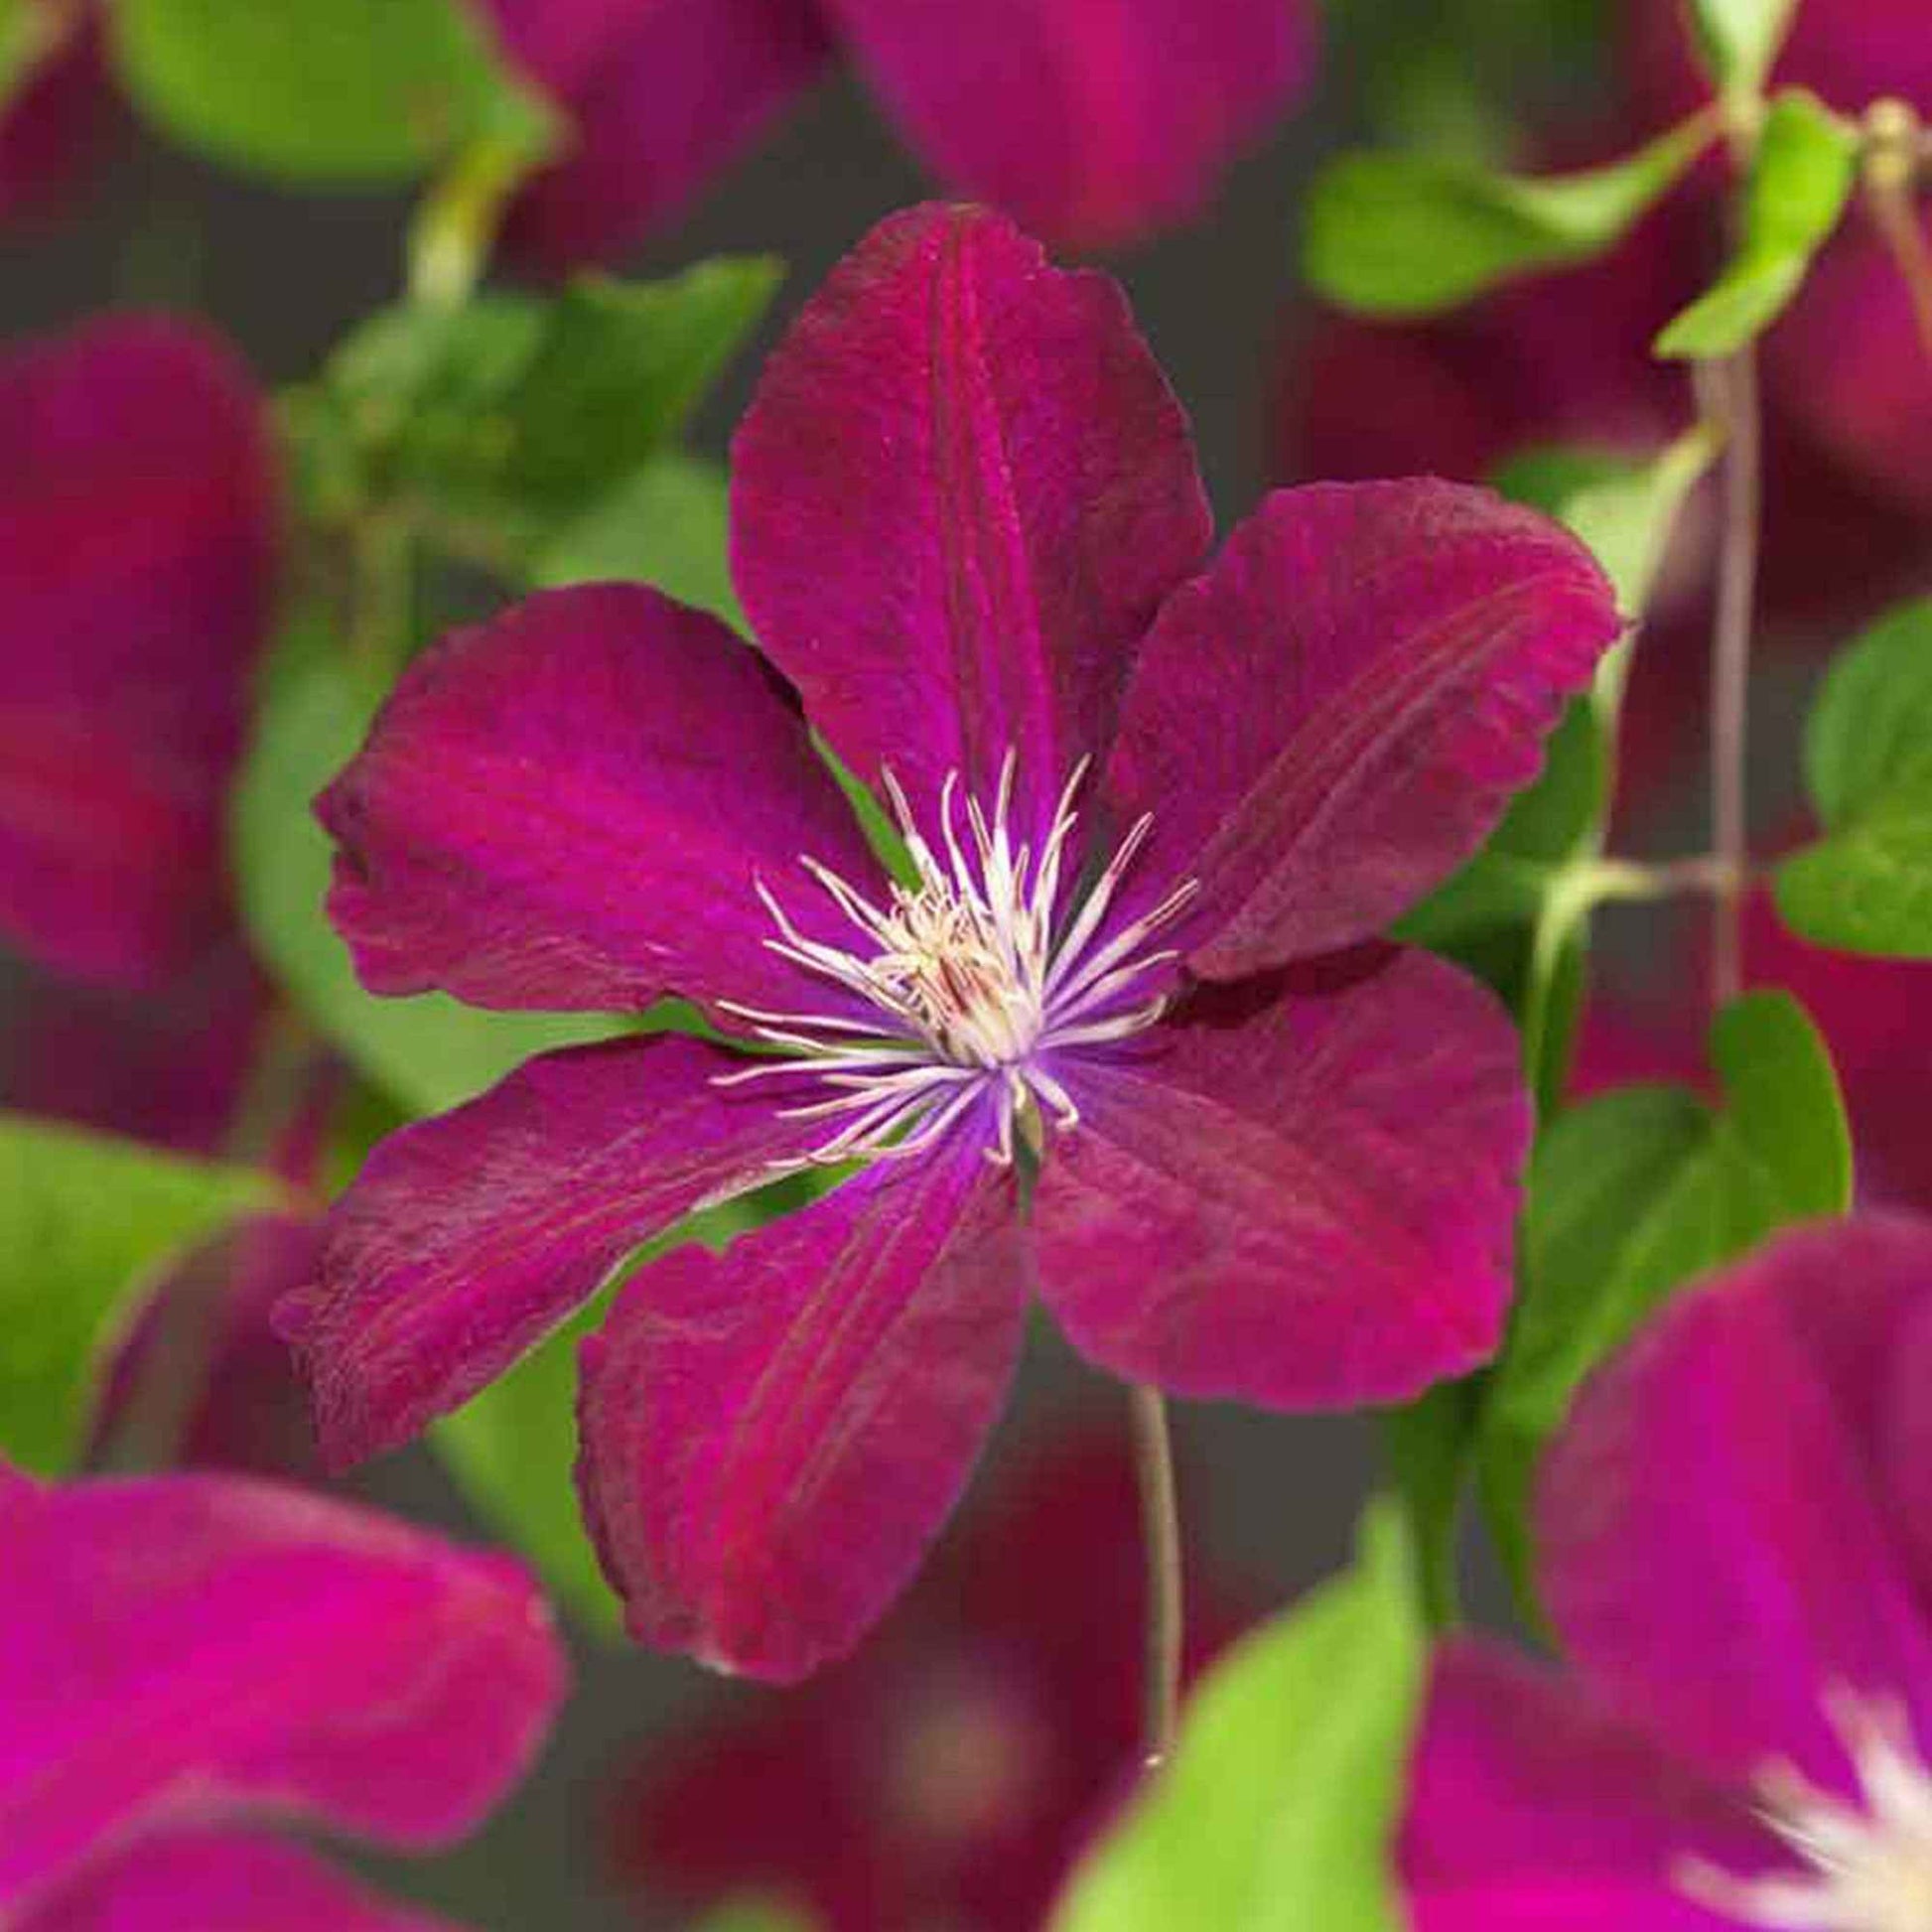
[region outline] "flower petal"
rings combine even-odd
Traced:
[[[1857,1789],[1827,1703],[1833,1693],[1905,1698],[1932,1739],[1932,1638],[1876,1505],[1870,1469],[1793,1307],[1847,1294],[1866,1245],[1841,1225],[1792,1234],[1676,1304],[1587,1389],[1545,1465],[1538,1512],[1544,1595],[1568,1651],[1611,1698],[1716,1775],[1738,1779],[1786,1757],[1815,1782]],[[1695,1588],[1667,1587],[1671,1579],[1695,1578]]]
[[[489,0],[514,57],[560,101],[573,126],[564,155],[523,190],[511,209],[504,240],[512,254],[554,273],[618,256],[669,219],[822,73],[828,51],[823,27],[808,0],[685,0],[639,7],[625,0]]]
[[[1314,55],[1314,22],[1301,0],[1221,0],[1205,8],[1189,0],[981,0],[970,8],[920,8],[896,0],[828,0],[828,6],[905,136],[951,187],[1011,210],[1024,225],[1060,245],[1085,249],[1120,245],[1194,214],[1209,198],[1224,167],[1282,114],[1309,78]]]
[[[763,648],[802,692],[813,723],[865,778],[892,766],[920,810],[954,767],[987,803],[1007,752],[1018,752],[1022,822],[1031,831],[1077,758],[1103,750],[1134,651],[1164,598],[1198,565],[1212,531],[1184,418],[1110,279],[1048,269],[1037,246],[986,209],[926,205],[885,221],[835,270],[772,356],[734,446],[734,564],[738,587]]]
[[[457,1932],[452,1922],[383,1900],[299,1847],[249,1831],[195,1831],[143,1840],[90,1868],[23,1922],[18,1932]]]
[[[774,926],[754,886],[760,875],[781,889],[807,853],[864,887],[877,871],[836,783],[812,750],[802,722],[756,657],[717,621],[640,587],[604,586],[539,594],[486,625],[452,633],[412,666],[378,716],[365,749],[319,801],[318,814],[343,847],[329,907],[370,989],[393,995],[440,988],[481,1006],[594,1010],[642,1007],[667,991],[796,1011],[803,976],[768,950]]]
[[[306,1818],[398,1847],[429,1847],[471,1830],[526,1769],[564,1692],[565,1658],[534,1589],[521,1570],[365,1511],[297,1490],[234,1477],[178,1476],[46,1487],[10,1476],[1,1486],[0,1704],[0,1910],[23,1906],[105,1844],[189,1815],[199,1824],[263,1810]]]
[[[1409,1808],[1401,1835],[1399,1864],[1417,1932],[1707,1932],[1732,1924],[1694,1902],[1681,1883],[1683,1862],[1695,1860],[1731,1873],[1750,1874],[1778,1862],[1774,1847],[1744,1806],[1671,1759],[1550,1673],[1485,1642],[1462,1640],[1440,1652],[1411,1771]]]
[[[263,411],[245,374],[223,345],[181,322],[121,317],[0,359],[0,931],[46,965],[87,977],[138,985],[183,962],[221,920],[219,826],[222,784],[240,744],[248,667],[267,625],[275,505]]]
[[[1190,874],[1203,888],[1185,925],[1189,966],[1205,977],[1229,980],[1370,937],[1470,854],[1539,766],[1543,737],[1620,628],[1609,586],[1583,546],[1551,522],[1476,488],[1430,482],[1311,486],[1277,492],[1233,536],[1212,570],[1172,599],[1141,655],[1105,785],[1123,820],[1149,811],[1155,820],[1144,875],[1154,886]]]
[[[403,1443],[491,1381],[592,1294],[632,1248],[699,1206],[759,1184],[772,1164],[804,1155],[823,1126],[777,1119],[784,1096],[768,1087],[716,1089],[712,1078],[747,1063],[695,1039],[671,1035],[568,1049],[535,1057],[489,1091],[450,1113],[410,1125],[381,1144],[331,1212],[317,1283],[280,1303],[275,1319],[309,1380],[324,1462],[336,1470]]]
[[[63,43],[37,62],[34,71],[0,106],[0,223],[33,222],[59,213],[100,157],[110,101],[94,23],[83,15],[69,27],[64,21],[54,26]]]
[[[583,1352],[582,1424],[586,1512],[638,1641],[690,1652],[715,1667],[785,1683],[848,1651],[897,1594],[956,1499],[1002,1401],[1021,1347],[1028,1283],[1013,1177],[985,1165],[977,1136],[964,1135],[917,1162],[878,1164],[818,1204],[738,1241],[725,1255],[680,1248],[637,1275]]]
[[[1056,1067],[1082,1117],[1049,1148],[1034,1205],[1044,1296],[1077,1347],[1121,1375],[1189,1396],[1234,1398],[1277,1408],[1332,1408],[1400,1399],[1484,1361],[1497,1347],[1508,1299],[1512,1230],[1530,1122],[1514,1034],[1499,1004],[1458,970],[1424,953],[1375,947],[1199,999],[1113,1058]]]

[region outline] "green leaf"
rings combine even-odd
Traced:
[[[318,385],[296,393],[291,417],[313,512],[339,519],[368,504],[405,503],[448,548],[481,550],[507,575],[523,575],[530,560],[670,449],[694,408],[766,310],[781,272],[769,257],[716,258],[662,282],[629,285],[596,277],[575,282],[561,297],[489,296],[456,308],[408,304],[372,317],[339,346]]]
[[[517,75],[486,27],[483,10],[457,0],[300,0],[300,4],[264,4],[262,0],[119,0],[111,11],[115,60],[124,85],[148,116],[181,141],[216,158],[287,182],[375,186],[406,182],[463,148],[484,140],[538,157],[558,138],[557,117],[533,87]]]
[[[104,1357],[143,1298],[169,1264],[239,1216],[285,1204],[285,1194],[271,1176],[252,1170],[176,1156],[129,1141],[13,1114],[0,1114],[0,1454],[37,1473],[58,1473],[70,1468],[86,1441],[96,1383]]]
[[[1864,632],[1835,663],[1810,714],[1806,739],[1806,780],[1827,837],[1785,860],[1774,881],[1777,903],[1786,923],[1806,938],[1845,950],[1917,958],[1932,957],[1932,599],[1901,606]]]
[[[1420,317],[1448,311],[1505,280],[1594,257],[1608,250],[1687,170],[1713,137],[1713,119],[1700,114],[1615,165],[1568,176],[1534,179],[1488,173],[1465,164],[1421,155],[1376,151],[1346,153],[1328,165],[1311,191],[1304,240],[1304,272],[1316,291],[1343,308],[1384,317]]]
[[[1860,134],[1807,93],[1793,89],[1777,95],[1766,114],[1746,188],[1742,244],[1717,284],[1661,332],[1654,352],[1666,358],[1712,359],[1731,354],[1755,339],[1780,315],[1801,286],[1812,258],[1833,232],[1857,182]]]
[[[1521,1243],[1519,1296],[1504,1349],[1489,1376],[1479,1428],[1478,1463],[1485,1509],[1506,1561],[1527,1594],[1529,1555],[1526,1509],[1535,1462],[1587,1373],[1626,1341],[1681,1284],[1748,1250],[1781,1224],[1845,1211],[1851,1200],[1850,1134],[1829,1050],[1799,1004],[1783,992],[1759,992],[1728,1005],[1713,1029],[1711,1053],[1725,1096],[1720,1110],[1680,1087],[1645,1085],[1614,1090],[1561,1115],[1542,1138],[1532,1161]]]
[[[712,462],[668,452],[641,469],[564,528],[536,554],[530,576],[541,588],[610,580],[650,584],[681,602],[714,614],[748,636],[749,627],[733,588],[729,559],[729,481],[723,469]]]
[[[1798,0],[1691,0],[1698,39],[1713,73],[1725,93],[1734,98],[1753,99],[1760,94],[1797,10]]]
[[[0,0],[0,110],[4,110],[15,93],[22,88],[62,36],[61,24],[53,11],[36,0]]]
[[[1426,1646],[1405,1538],[1393,1513],[1380,1508],[1367,1518],[1357,1566],[1247,1639],[1214,1669],[1193,1697],[1174,1759],[1080,1867],[1050,1926],[1056,1932],[1395,1932],[1401,1923],[1390,1871],[1389,1841],[1400,1797]]]
[[[803,1911],[782,1902],[754,1897],[731,1901],[708,1915],[694,1928],[692,1932],[814,1932],[815,1921]]]
[[[378,998],[360,988],[345,944],[329,924],[324,910],[332,867],[331,843],[312,813],[313,799],[360,748],[378,698],[333,649],[325,621],[312,612],[297,621],[268,680],[233,803],[233,848],[241,909],[248,931],[269,966],[315,1025],[401,1107],[413,1114],[446,1110],[494,1082],[532,1052],[612,1035],[622,1023],[596,1016],[486,1013],[436,994],[400,999]]]
[[[1457,1546],[1462,1500],[1471,1465],[1480,1399],[1479,1376],[1437,1384],[1418,1399],[1382,1414],[1383,1445],[1408,1521],[1408,1530],[1416,1556],[1418,1587],[1431,1630],[1441,1630],[1454,1623],[1458,1617]]]

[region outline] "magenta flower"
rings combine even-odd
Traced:
[[[59,210],[98,156],[110,105],[91,12],[61,9],[30,0],[15,32],[28,39],[45,32],[51,44],[37,55],[32,71],[0,109],[0,224],[34,221]]]
[[[228,928],[220,850],[224,789],[243,737],[249,668],[267,633],[278,511],[264,408],[228,349],[181,321],[129,317],[91,323],[69,337],[0,357],[0,934],[41,964],[66,975],[145,988],[191,965]]]
[[[0,1463],[0,1923],[17,1932],[434,1932],[438,1922],[379,1902],[301,1849],[262,1833],[266,1820],[324,1827],[395,1849],[429,1850],[469,1833],[527,1769],[565,1689],[565,1661],[540,1600],[519,1570],[361,1510],[246,1479],[182,1476],[42,1486]]]
[[[657,1739],[623,1791],[613,1826],[618,1865],[645,1893],[698,1908],[750,1891],[801,1900],[825,1932],[903,1932],[903,1927],[944,1926],[963,1932],[1037,1932],[1072,1860],[1130,1786],[1141,1756],[1142,1601],[1145,1580],[1134,1469],[1118,1440],[1073,1437],[1006,1472],[957,1540],[856,1658],[787,1696],[720,1694],[726,1709],[668,1743]],[[1189,1558],[1190,1666],[1204,1664],[1244,1621],[1222,1580]]]
[[[1208,197],[1224,165],[1275,121],[1309,78],[1315,25],[1303,0],[984,0],[965,7],[906,6],[902,0],[685,0],[673,6],[626,0],[489,0],[514,57],[565,105],[577,128],[572,149],[521,198],[508,233],[512,249],[555,270],[615,255],[657,225],[825,70],[835,49],[853,59],[909,144],[951,188],[1004,207],[1031,228],[1071,247],[1115,246],[1191,215]]]
[[[1705,1932],[1718,1928],[1787,1928],[1794,1932],[1918,1932],[1932,1906],[1932,1471],[1923,1396],[1932,1367],[1932,1223],[1899,1218],[1836,1224],[1795,1233],[1676,1305],[1586,1392],[1545,1467],[1539,1516],[1544,1598],[1576,1674],[1565,1677],[1478,1641],[1453,1644],[1441,1657],[1418,1750],[1401,1858],[1419,1932]]]
[[[541,1056],[481,1100],[386,1142],[335,1212],[318,1288],[284,1307],[313,1383],[325,1454],[338,1465],[401,1442],[503,1370],[650,1236],[693,1208],[803,1168],[860,1166],[828,1198],[716,1254],[685,1247],[638,1273],[586,1352],[582,1417],[586,1507],[637,1636],[767,1677],[794,1677],[849,1647],[897,1591],[957,1494],[1012,1374],[1034,1279],[1074,1344],[1114,1372],[1180,1392],[1298,1409],[1396,1399],[1488,1356],[1502,1318],[1526,1116],[1512,1029],[1485,991],[1434,957],[1374,944],[1377,929],[1468,854],[1538,763],[1540,737],[1619,627],[1602,576],[1567,534],[1484,493],[1422,482],[1275,495],[1199,576],[1211,529],[1183,419],[1109,280],[1056,272],[999,216],[929,206],[887,221],[833,274],[774,356],[735,446],[735,567],[762,660],[712,620],[634,587],[557,592],[445,641],[413,666],[320,812],[342,845],[332,912],[376,991],[448,990],[479,1005],[638,1009],[675,988],[763,1058],[676,1035]],[[909,865],[886,875],[808,738],[807,725],[894,802]],[[1023,1151],[1040,1168],[1023,1215]]]

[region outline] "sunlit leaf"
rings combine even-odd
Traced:
[[[1533,179],[1489,173],[1462,163],[1414,154],[1375,151],[1347,153],[1328,165],[1310,192],[1304,245],[1304,271],[1316,291],[1344,308],[1385,317],[1421,317],[1453,308],[1496,284],[1526,274],[1589,259],[1609,249],[1687,170],[1713,137],[1713,123],[1700,115],[1614,165],[1566,176]]]
[[[1393,1892],[1389,1842],[1400,1796],[1426,1645],[1408,1546],[1393,1511],[1369,1516],[1355,1568],[1247,1639],[1213,1670],[1192,1698],[1174,1759],[1081,1865],[1051,1922],[1052,1932],[1397,1932],[1402,1920]]]
[[[538,155],[560,136],[556,114],[507,62],[486,26],[486,10],[456,0],[301,0],[299,5],[256,0],[117,0],[110,12],[115,63],[132,97],[155,122],[180,140],[219,159],[277,178],[306,183],[372,184],[404,182],[473,142],[489,141]]]
[[[0,1114],[0,1455],[39,1473],[67,1470],[87,1440],[96,1385],[107,1358],[139,1303],[172,1262],[239,1216],[284,1204],[284,1192],[272,1177],[256,1171],[165,1153],[138,1143],[14,1114]]]
[[[1932,958],[1932,601],[1919,601],[1894,611],[1863,634],[1833,665],[1807,723],[1806,780],[1826,837],[1785,860],[1775,879],[1776,903],[1785,922],[1807,939],[1839,949],[1903,957]]]
[[[1709,359],[1733,353],[1762,333],[1784,310],[1802,284],[1814,255],[1834,231],[1856,184],[1860,134],[1806,93],[1794,90],[1779,94],[1767,112],[1746,188],[1742,244],[1717,284],[1661,332],[1654,348],[1663,357]]]

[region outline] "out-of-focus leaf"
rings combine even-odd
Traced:
[[[716,463],[668,452],[649,463],[567,525],[536,554],[530,579],[542,587],[609,581],[649,583],[681,602],[713,613],[747,635],[750,630],[732,584],[729,560],[729,483],[725,471]]]
[[[806,1913],[785,1903],[758,1898],[731,1901],[691,1927],[691,1932],[815,1932],[816,1922]]]
[[[1610,248],[1685,172],[1713,138],[1714,122],[1701,114],[1615,164],[1574,175],[1534,179],[1490,173],[1461,163],[1416,154],[1366,150],[1344,154],[1322,171],[1310,195],[1304,241],[1304,272],[1317,292],[1345,309],[1386,317],[1419,317],[1449,310],[1508,279],[1592,258]]]
[[[116,0],[110,11],[116,65],[133,99],[168,133],[217,158],[288,182],[369,184],[404,183],[462,148],[485,141],[538,157],[559,137],[558,116],[515,71],[487,30],[485,9],[451,0]]]
[[[54,15],[36,0],[0,0],[0,110],[4,110],[14,92],[23,85],[54,39]]]
[[[1710,1046],[1725,1102],[1716,1110],[1688,1090],[1656,1084],[1608,1092],[1562,1115],[1545,1134],[1532,1161],[1520,1255],[1521,1281],[1509,1336],[1488,1378],[1479,1431],[1479,1473],[1486,1512],[1509,1567],[1527,1592],[1530,1539],[1525,1519],[1534,1466],[1543,1446],[1563,1422],[1579,1384],[1685,1281],[1744,1252],[1782,1224],[1846,1211],[1851,1199],[1851,1137],[1827,1045],[1799,1004],[1783,992],[1757,992],[1733,1002],[1716,1021]]]
[[[1399,1932],[1389,1846],[1422,1674],[1427,1640],[1414,1587],[1412,1555],[1396,1514],[1384,1506],[1367,1517],[1355,1568],[1240,1643],[1204,1680],[1190,1702],[1174,1758],[1080,1866],[1050,1923],[1055,1932]]]
[[[1760,93],[1795,15],[1798,0],[1691,0],[1698,42],[1716,79],[1727,95],[1749,99]]]
[[[356,1066],[410,1114],[445,1110],[488,1086],[533,1052],[613,1034],[622,1023],[598,1017],[487,1013],[435,993],[401,1000],[371,996],[357,982],[347,950],[327,920],[325,905],[332,866],[330,841],[313,815],[313,799],[360,748],[379,695],[332,650],[325,622],[309,613],[287,639],[265,688],[252,744],[236,790],[232,831],[241,909],[250,935],[273,972],[314,1023]]]
[[[1455,1622],[1458,1613],[1457,1545],[1462,1499],[1471,1468],[1480,1398],[1480,1376],[1438,1384],[1412,1402],[1382,1414],[1384,1449],[1406,1516],[1415,1557],[1418,1588],[1430,1628],[1438,1631]]]
[[[434,534],[486,551],[509,574],[516,574],[669,450],[695,407],[767,308],[781,272],[769,257],[709,260],[665,281],[638,285],[586,277],[552,300],[495,294],[456,308],[416,304],[385,311],[360,326],[336,351],[318,384],[295,394],[291,411],[302,478],[320,514],[402,501],[426,519]]]
[[[1741,246],[1716,285],[1668,325],[1656,341],[1655,353],[1668,358],[1712,359],[1732,353],[1759,336],[1783,311],[1800,287],[1814,255],[1834,231],[1857,181],[1859,132],[1801,90],[1789,90],[1776,96],[1766,115],[1745,193],[1744,230]]]
[[[69,1467],[87,1441],[96,1384],[123,1326],[170,1263],[238,1216],[284,1204],[285,1196],[273,1177],[253,1170],[173,1155],[132,1142],[14,1114],[0,1114],[0,1455],[39,1473],[59,1473]]]
[[[1776,903],[1787,925],[1813,942],[1844,950],[1932,959],[1932,599],[1896,609],[1863,634],[1836,661],[1807,722],[1805,777],[1826,836],[1783,861],[1775,880]]]

